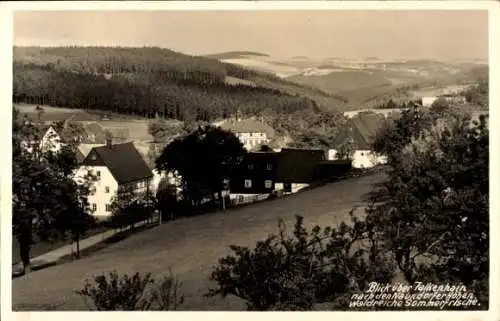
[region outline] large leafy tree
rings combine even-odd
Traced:
[[[388,150],[389,162],[388,180],[380,185],[373,199],[379,203],[368,215],[368,219],[375,225],[388,249],[392,252],[397,263],[404,276],[409,283],[428,280],[437,281],[461,282],[471,288],[476,294],[481,302],[487,302],[488,289],[489,195],[489,164],[489,138],[487,118],[483,116],[478,122],[472,122],[470,116],[452,115],[447,118],[437,118],[429,123],[424,123],[425,118],[418,118],[416,113],[408,113],[395,123],[392,131],[388,130],[378,136],[377,146],[393,146],[393,150]]]
[[[231,172],[241,161],[246,152],[238,138],[232,133],[213,126],[200,126],[199,128],[188,135],[175,140],[165,147],[161,154],[156,161],[156,165],[159,170],[175,173],[181,176],[185,190],[189,199],[194,202],[200,201],[205,197],[213,198],[217,192],[221,198],[224,179],[229,178]]]
[[[19,243],[21,258],[26,273],[31,272],[30,257],[30,249],[36,240],[49,240],[70,235],[72,239],[78,241],[88,225],[89,219],[87,208],[88,183],[86,179],[79,184],[72,179],[76,162],[71,145],[65,146],[59,153],[55,154],[49,151],[45,151],[40,148],[40,141],[44,133],[41,127],[20,116],[18,111],[14,109],[13,118],[13,174],[12,178],[13,196],[13,232]]]

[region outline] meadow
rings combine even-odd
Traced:
[[[222,256],[229,254],[229,245],[233,244],[251,246],[271,233],[278,232],[278,219],[282,218],[290,230],[293,226],[295,214],[299,214],[305,216],[305,224],[310,226],[318,224],[334,226],[349,219],[349,212],[352,208],[365,205],[363,196],[371,190],[373,184],[383,179],[382,174],[376,174],[334,183],[315,189],[305,191],[285,198],[256,204],[223,212],[219,212],[173,221],[132,236],[80,260],[47,268],[13,280],[12,287],[12,296],[13,310],[88,310],[83,300],[73,291],[82,289],[85,279],[114,270],[120,273],[150,272],[157,276],[168,274],[169,268],[182,282],[182,292],[187,298],[180,310],[244,310],[244,302],[232,296],[224,300],[218,297],[207,298],[203,296],[212,285],[209,276],[213,267]],[[356,213],[363,213],[363,208],[358,208]]]

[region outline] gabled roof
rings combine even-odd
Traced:
[[[92,144],[82,143],[77,146],[77,148],[81,154],[85,157],[88,155],[93,148],[98,147],[104,146],[106,144]]]
[[[250,119],[236,120],[230,120],[223,123],[219,126],[223,129],[235,133],[265,133],[269,136],[274,134],[273,128],[263,121],[261,121],[249,118]]]
[[[152,171],[134,146],[132,142],[120,144],[113,144],[111,147],[107,146],[94,147],[84,160],[82,164],[83,165],[91,166],[92,162],[91,156],[95,153],[109,170],[118,183],[121,184],[152,177],[153,175]]]
[[[381,127],[384,121],[386,120],[384,116],[376,113],[359,113],[357,116],[347,120],[346,124],[340,131],[335,140],[335,147],[342,145],[348,139],[352,139],[356,149],[359,150],[369,150],[370,148],[371,142],[377,132]]]
[[[308,183],[312,181],[314,177],[315,168],[319,162],[325,160],[325,154],[323,150],[292,149],[286,148],[281,150],[277,166],[276,181],[286,183]]]

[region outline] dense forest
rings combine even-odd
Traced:
[[[210,121],[231,116],[238,110],[245,115],[258,115],[269,109],[286,114],[301,110],[316,112],[322,110],[337,110],[345,101],[317,90],[289,82],[272,75],[217,61],[206,57],[190,56],[165,49],[149,47],[140,48],[100,47],[57,47],[51,48],[29,47],[14,47],[14,56],[13,101],[35,104],[45,104],[58,107],[77,108],[107,111],[149,117],[159,116],[185,120],[189,119],[205,121]],[[257,86],[235,85],[228,85],[226,81],[227,76],[250,81]]]

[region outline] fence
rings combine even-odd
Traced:
[[[269,197],[269,194],[255,194],[251,195],[237,194],[232,194],[231,197],[231,205],[234,206],[253,203],[265,200]]]

